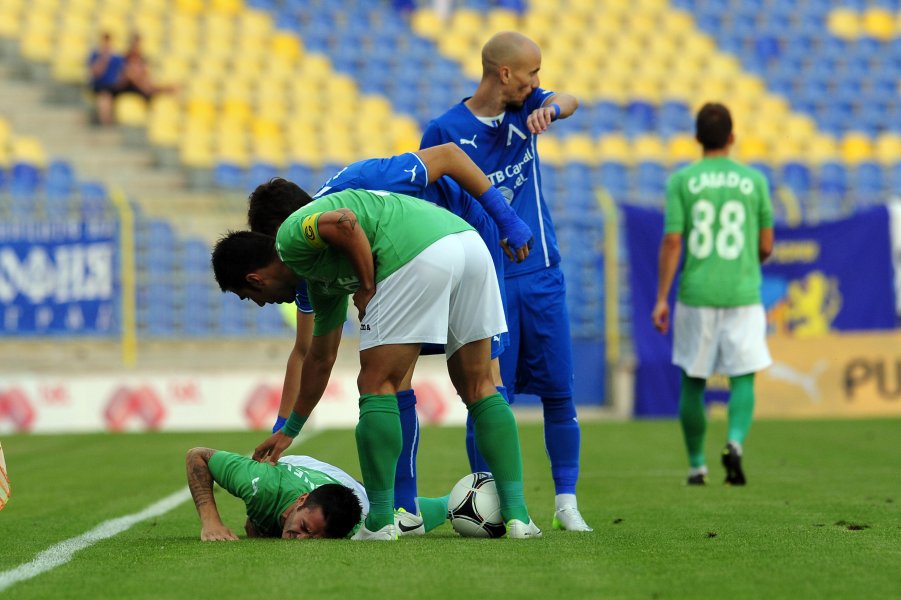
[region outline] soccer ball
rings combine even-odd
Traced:
[[[448,517],[455,531],[463,537],[499,538],[507,532],[501,512],[499,499],[493,475],[487,472],[477,472],[466,475],[454,486],[449,496],[448,507]]]

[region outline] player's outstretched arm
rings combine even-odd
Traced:
[[[186,469],[189,488],[201,521],[201,541],[222,541],[239,539],[222,521],[216,505],[213,493],[213,477],[209,469],[208,462],[210,457],[217,451],[209,448],[194,448],[188,451],[186,459]]]
[[[520,262],[528,256],[533,238],[533,234],[527,224],[519,217],[500,192],[492,186],[489,179],[466,153],[454,143],[446,143],[440,145],[419,150],[417,153],[425,164],[429,175],[428,182],[432,183],[444,175],[453,179],[466,191],[477,199],[497,225],[505,253],[512,260]]]
[[[313,337],[308,354],[304,361],[301,374],[302,385],[300,389],[292,412],[282,429],[274,433],[255,449],[253,459],[258,461],[275,463],[297,436],[321,398],[327,386],[331,371],[336,360],[343,327],[339,326],[324,335]]]
[[[287,361],[286,368],[277,420],[272,430],[273,433],[280,430],[289,417],[297,398],[301,385],[301,374],[302,366],[311,345],[313,325],[313,314],[297,310],[297,318],[295,342]]]
[[[759,233],[759,244],[758,251],[760,264],[766,261],[772,253],[774,245],[774,231],[772,227],[761,229]]]

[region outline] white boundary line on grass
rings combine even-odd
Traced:
[[[136,513],[105,521],[87,532],[56,544],[38,554],[33,560],[17,567],[0,573],[0,592],[14,584],[37,576],[69,562],[78,551],[123,532],[142,521],[163,515],[191,498],[190,491],[185,488],[172,494]]]
[[[60,542],[41,552],[31,561],[9,570],[0,572],[0,592],[19,582],[27,580],[63,565],[71,561],[75,553],[98,542],[115,536],[127,530],[138,523],[165,514],[191,498],[189,489],[183,488],[136,513],[104,521],[92,529],[78,536]],[[303,442],[312,438],[319,431],[310,431],[303,438]],[[296,440],[289,448],[296,446],[300,440]]]

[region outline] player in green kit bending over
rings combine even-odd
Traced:
[[[237,536],[222,522],[213,494],[213,482],[217,483],[232,495],[244,500],[247,511],[245,530],[248,537],[279,537],[285,539],[346,538],[357,531],[368,513],[369,503],[364,487],[342,469],[308,456],[291,455],[282,457],[277,464],[255,461],[246,456],[209,448],[193,448],[187,453],[186,464],[188,484],[201,521],[201,541],[238,540]],[[396,524],[405,534],[422,534],[446,522],[448,500],[447,496],[439,498],[420,498],[422,519],[416,519],[408,513],[400,512],[395,517]]]
[[[476,442],[494,476],[509,537],[523,539],[542,535],[528,514],[523,492],[521,451],[515,419],[509,406],[497,392],[491,373],[490,338],[507,330],[494,265],[482,239],[466,222],[449,212],[418,198],[384,192],[347,190],[319,198],[301,207],[281,225],[275,238],[252,232],[233,232],[218,242],[211,261],[220,288],[261,304],[293,302],[297,283],[304,279],[315,315],[313,339],[300,376],[304,383],[287,424],[255,449],[254,459],[274,461],[290,444],[322,397],[335,362],[348,307],[348,295],[352,295],[360,320],[359,421],[355,433],[364,485],[372,507],[354,540],[396,540],[394,506],[394,475],[402,440],[396,394],[401,381],[418,356],[421,343],[444,344],[450,378],[475,421]],[[491,183],[481,173],[483,192]]]
[[[701,485],[706,482],[705,442],[706,424],[704,393],[707,378],[718,372],[730,378],[727,443],[721,455],[728,485],[744,485],[746,481],[742,466],[743,443],[751,424],[754,404],[754,373],[772,364],[766,342],[766,316],[761,301],[761,263],[771,254],[774,239],[772,209],[767,180],[760,172],[729,159],[729,151],[734,141],[730,111],[722,104],[708,103],[701,108],[696,119],[696,138],[703,148],[703,159],[680,170],[670,178],[667,188],[664,237],[661,245],[657,300],[651,316],[655,326],[662,334],[668,332],[670,317],[668,297],[685,244],[686,251],[673,321],[673,362],[682,369],[679,415],[690,462],[688,484]]]

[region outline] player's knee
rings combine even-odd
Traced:
[[[575,419],[577,415],[572,397],[558,398],[550,398],[542,397],[541,399],[545,421],[556,422],[563,422]]]

